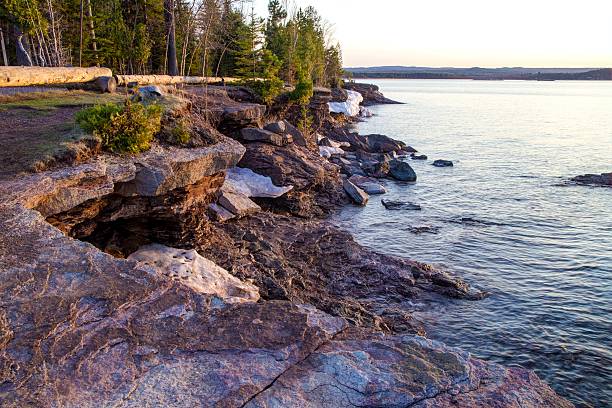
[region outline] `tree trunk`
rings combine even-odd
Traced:
[[[22,42],[23,38],[23,34],[20,29],[17,25],[15,28],[16,38],[16,50],[17,64],[21,66],[33,66],[32,60],[29,54],[26,50]]]
[[[178,68],[176,47],[175,30],[174,5],[174,0],[164,0],[164,18],[166,26],[167,36],[167,55],[166,55],[168,70],[168,74],[172,76],[177,76],[179,72]]]
[[[50,67],[0,67],[0,87],[28,86],[33,85],[44,85],[74,83],[81,83],[95,81],[101,77],[112,77],[112,71],[107,68],[82,68]]]
[[[3,61],[5,66],[9,66],[8,61],[5,44],[4,36],[2,27],[0,27],[0,43],[2,51]]]
[[[87,5],[88,11],[87,9],[89,20],[89,25],[90,33],[92,40],[92,48],[94,53],[94,57],[96,62],[96,66],[100,67],[99,66],[99,63],[97,49],[96,35],[95,34],[93,16],[91,2],[90,0],[87,0]]]
[[[82,59],[83,39],[83,25],[84,9],[83,0],[80,0],[80,36],[79,57],[79,67],[82,67]]]

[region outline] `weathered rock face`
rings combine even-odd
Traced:
[[[576,183],[583,185],[595,185],[599,186],[612,187],[612,172],[610,173],[603,173],[598,175],[596,174],[588,174],[575,177],[570,180]]]
[[[267,203],[278,209],[291,212],[293,214],[306,217],[320,215],[330,210],[345,200],[338,169],[333,165],[316,154],[301,146],[294,144],[282,147],[261,143],[251,143],[246,146],[246,152],[239,163],[240,167],[249,168],[259,174],[270,177],[275,185],[280,186],[292,185],[293,189],[283,196]]]
[[[311,304],[324,311],[347,319],[357,325],[380,328],[395,332],[419,332],[420,328],[409,315],[410,307],[401,302],[444,301],[440,295],[472,299],[479,298],[483,294],[471,291],[465,283],[427,265],[403,259],[378,254],[364,248],[357,244],[350,235],[324,222],[312,220],[297,220],[291,217],[265,213],[260,213],[253,216],[220,224],[210,225],[208,229],[202,231],[196,248],[199,252],[241,279],[251,280],[259,287],[262,298],[267,299],[289,300],[293,302]]]
[[[379,87],[375,85],[371,84],[360,83],[352,82],[346,82],[342,85],[344,89],[356,91],[360,93],[364,97],[363,104],[365,106],[369,106],[379,104],[399,104],[400,102],[393,101],[387,98],[379,91]]]
[[[193,102],[193,111],[209,119],[218,128],[223,131],[233,132],[247,126],[252,126],[259,127],[266,112],[266,106],[258,103],[252,103],[244,89],[237,90],[231,86],[232,91],[228,94],[227,88],[219,87],[210,86],[206,87],[193,87],[187,88]],[[244,96],[243,102],[238,95]]]

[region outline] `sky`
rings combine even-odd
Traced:
[[[612,0],[363,0],[287,0],[301,7],[312,5],[332,25],[335,39],[342,45],[344,67],[392,65],[446,67],[500,67],[507,66],[540,67],[612,67]],[[254,0],[259,14],[265,17],[268,0]]]

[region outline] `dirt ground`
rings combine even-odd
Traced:
[[[0,178],[6,178],[20,173],[40,170],[69,158],[74,158],[78,151],[83,149],[78,144],[92,145],[92,137],[85,134],[75,122],[74,115],[84,107],[99,103],[116,102],[123,99],[122,95],[97,94],[80,91],[52,92],[6,96],[0,96]]]

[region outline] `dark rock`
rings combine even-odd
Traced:
[[[294,143],[295,143],[301,146],[310,148],[311,150],[316,147],[316,142],[312,136],[307,138],[302,132],[286,120],[283,121],[287,133],[292,136]]]
[[[432,164],[437,167],[453,167],[453,162],[448,160],[442,160],[438,159],[440,160],[435,160]]]
[[[366,162],[362,163],[362,168],[364,172],[368,175],[372,177],[379,178],[384,178],[388,176],[390,171],[390,162],[384,161],[378,162]]]
[[[430,226],[424,225],[426,226],[412,226],[408,227],[409,231],[412,233],[419,235],[419,234],[428,233],[437,234],[441,228],[437,226]]]
[[[378,254],[357,244],[349,234],[321,221],[311,219],[298,220],[292,217],[262,212],[252,216],[222,224],[216,224],[209,230],[202,231],[200,243],[196,246],[199,252],[242,280],[253,280],[263,299],[288,299],[294,302],[312,304],[320,309],[345,318],[359,326],[387,328],[394,332],[419,332],[418,324],[410,317],[411,310],[403,309],[401,313],[399,304],[409,299],[424,301],[434,293],[443,292],[444,296],[472,298],[476,296],[463,281],[455,278],[455,292],[448,291],[447,280],[454,280],[449,275],[432,267],[405,259]],[[246,231],[257,237],[254,244],[244,244]],[[444,285],[433,284],[432,279]]]
[[[575,177],[570,180],[581,185],[594,185],[599,186],[612,187],[612,171],[611,173],[593,174],[588,174]]]
[[[367,150],[371,152],[382,153],[388,153],[401,150],[406,146],[403,142],[395,140],[387,136],[379,134],[372,134],[364,136],[367,144]]]
[[[343,187],[346,192],[353,201],[354,202],[359,205],[364,206],[368,203],[369,197],[367,193],[357,186],[348,180],[343,180]]]
[[[245,146],[246,151],[238,166],[249,168],[259,174],[270,177],[275,185],[279,186],[293,185],[294,189],[282,197],[266,202],[270,206],[288,211],[296,215],[307,217],[324,214],[346,200],[339,173],[338,167],[329,162],[316,153],[294,143],[286,146],[277,146],[261,143],[250,143]],[[258,200],[259,204],[263,205],[264,201]]]
[[[395,200],[388,200],[382,199],[381,202],[386,209],[391,210],[415,210],[420,211],[422,206],[410,202]]]
[[[264,127],[265,130],[281,135],[283,135],[287,133],[287,129],[286,125],[284,121],[277,121],[279,122],[274,122],[266,124]]]
[[[344,82],[343,87],[344,89],[356,91],[362,95],[364,99],[362,104],[365,106],[369,106],[379,104],[400,104],[400,102],[394,101],[387,98],[379,91],[379,87],[375,85],[371,84],[360,83],[352,82]]]
[[[409,164],[405,162],[398,160],[393,160],[389,162],[389,174],[394,178],[401,181],[417,181],[417,175]]]
[[[423,154],[419,155],[413,153],[413,154],[410,155],[410,158],[413,160],[427,160],[428,158],[427,156]]]
[[[348,95],[345,89],[339,88],[332,88],[331,91],[332,93],[332,97],[331,102],[344,102],[348,99]]]
[[[410,146],[403,146],[402,149],[402,151],[410,153],[417,153],[418,151],[412,147]]]
[[[267,143],[278,146],[285,146],[293,141],[291,135],[281,135],[267,130],[255,128],[244,128],[240,131],[241,139],[248,142],[262,142]]]

